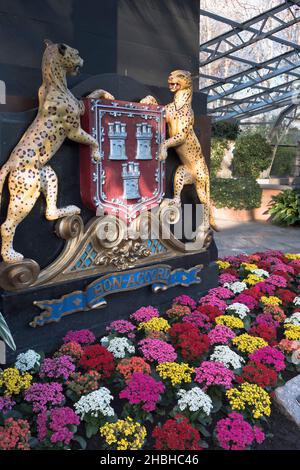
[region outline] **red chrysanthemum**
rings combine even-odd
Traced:
[[[203,353],[209,349],[210,344],[208,336],[199,332],[198,328],[188,323],[184,323],[182,324],[176,323],[168,330],[168,334],[169,334],[173,345],[180,353],[184,360],[190,361],[194,361],[198,360],[202,357]]]
[[[254,383],[263,388],[268,387],[275,387],[277,383],[278,377],[276,371],[272,369],[261,363],[255,362],[250,361],[243,369],[241,379],[243,379],[239,381],[244,381]]]
[[[212,322],[216,319],[215,318],[223,314],[223,313],[218,307],[209,305],[204,305],[197,307],[197,309],[193,311],[193,313],[198,312],[203,313],[201,314],[206,314]]]
[[[155,440],[154,448],[158,450],[203,450],[200,446],[200,441],[201,437],[199,431],[191,425],[186,417],[177,414],[174,419],[169,419],[161,426],[156,426],[153,431],[152,436]]]
[[[91,346],[86,346],[83,350],[83,356],[82,356],[79,364],[83,369],[88,370],[95,370],[99,372],[103,378],[108,378],[112,373],[115,367],[113,354],[104,347],[100,345],[93,345]]]

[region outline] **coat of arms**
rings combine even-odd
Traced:
[[[163,106],[142,104],[123,101],[86,98],[85,103],[86,110],[82,122],[84,129],[92,134],[99,141],[101,160],[98,164],[92,160],[90,149],[82,147],[81,152],[80,184],[82,200],[89,208],[96,210],[97,214],[103,213],[116,215],[129,223],[135,219],[141,212],[148,210],[160,203],[164,195],[165,189],[165,173],[164,162],[159,160],[159,148],[165,137],[165,122]]]

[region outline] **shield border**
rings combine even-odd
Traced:
[[[165,120],[164,122],[165,112],[163,106],[150,106],[139,103],[119,101],[97,100],[92,100],[91,111],[96,114],[94,119],[95,127],[92,131],[99,143],[101,162],[95,164],[95,170],[93,173],[93,180],[96,184],[96,194],[93,199],[96,207],[104,210],[108,208],[112,214],[118,213],[130,222],[136,218],[140,213],[153,207],[160,203],[165,193],[165,162],[158,160],[158,149],[155,158],[157,165],[155,179],[158,185],[153,197],[146,199],[142,197],[139,201],[131,205],[126,204],[121,200],[110,200],[110,202],[105,202],[106,196],[102,188],[105,181],[105,171],[103,168],[102,160],[104,160],[104,155],[102,147],[102,143],[104,140],[104,130],[101,124],[102,116],[108,112],[115,117],[125,114],[130,117],[137,115],[142,117],[147,120],[154,115],[158,126],[155,137],[159,149],[160,144],[165,140]]]

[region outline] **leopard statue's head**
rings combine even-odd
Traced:
[[[63,69],[70,75],[77,75],[80,69],[83,65],[83,60],[80,56],[78,50],[67,45],[63,43],[54,44],[49,40],[45,40],[46,47],[45,56],[49,58],[51,57],[52,61],[58,65]]]
[[[190,72],[182,70],[176,70],[172,72],[171,72],[168,78],[168,82],[169,88],[171,92],[175,93],[180,90],[192,89],[192,77]]]

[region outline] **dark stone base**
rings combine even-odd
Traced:
[[[199,264],[204,265],[201,275],[201,283],[192,285],[188,287],[177,286],[161,292],[153,293],[150,286],[143,287],[134,291],[118,293],[106,296],[107,305],[102,308],[89,311],[74,313],[61,319],[58,323],[47,324],[41,327],[32,328],[28,324],[42,311],[33,305],[34,301],[57,299],[76,290],[82,290],[99,276],[52,286],[33,289],[18,293],[4,292],[0,293],[1,305],[1,310],[10,328],[17,346],[16,354],[7,349],[7,362],[12,361],[17,354],[30,348],[40,351],[51,352],[61,343],[61,339],[68,330],[73,329],[89,328],[98,336],[104,334],[106,326],[115,319],[126,319],[132,313],[140,307],[150,305],[157,306],[161,311],[170,305],[171,300],[177,295],[186,294],[196,298],[201,298],[209,289],[218,286],[218,269],[216,264],[211,261],[211,252],[181,256],[164,262],[174,269],[179,268],[188,269]]]

